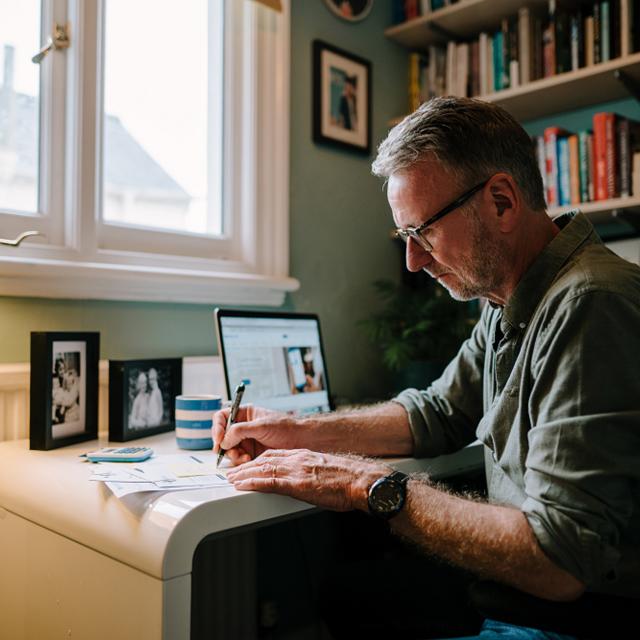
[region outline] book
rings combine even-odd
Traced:
[[[615,118],[614,113],[600,112],[593,115],[593,148],[594,178],[595,200],[602,201],[614,196],[615,190],[615,179],[611,179],[612,173],[615,177],[615,141],[614,136]]]
[[[488,61],[492,58],[489,55],[489,45],[488,41],[489,37],[485,31],[479,34],[478,44],[479,54],[479,94],[483,96],[493,91],[493,87],[489,82],[489,65]]]
[[[469,67],[469,74],[470,78],[469,85],[469,95],[473,97],[481,95],[480,86],[480,49],[479,40],[474,40],[470,45],[470,54],[469,58],[470,62]]]
[[[585,58],[585,66],[593,66],[595,62],[594,59],[594,21],[593,16],[587,16],[584,21]]]
[[[599,1],[593,2],[593,11],[592,15],[593,19],[593,59],[595,65],[601,62],[601,6]]]
[[[457,47],[456,42],[451,40],[447,43],[446,60],[446,80],[445,89],[447,95],[456,95],[457,82],[456,77],[457,63],[456,59]]]
[[[611,51],[610,44],[611,40],[610,27],[610,4],[609,0],[604,0],[600,5],[600,61],[605,62],[611,60]]]
[[[571,52],[570,29],[570,18],[567,11],[563,10],[556,13],[554,22],[555,26],[555,45],[556,73],[560,74],[571,70]]]
[[[468,43],[459,43],[456,48],[455,92],[455,95],[462,97],[468,97],[469,68],[470,48]]]
[[[556,71],[556,60],[555,37],[555,23],[552,15],[551,15],[548,22],[543,31],[542,37],[543,45],[543,73],[544,77],[549,77],[555,75]]]
[[[563,206],[571,204],[570,168],[569,145],[569,138],[564,136],[557,138],[557,151],[558,173],[558,205]]]
[[[545,195],[545,199],[546,201],[547,187],[546,165],[545,156],[545,147],[544,136],[536,136],[534,139],[534,148],[538,164],[539,171],[542,179],[543,188]]]
[[[577,204],[581,203],[580,188],[579,148],[578,135],[574,134],[568,137],[569,171],[570,193],[570,204]]]
[[[547,203],[549,207],[560,206],[559,191],[558,147],[558,140],[569,134],[565,130],[559,127],[548,127],[544,130],[545,160],[547,196]]]
[[[418,0],[405,0],[405,20],[409,20],[419,17],[419,11]]]
[[[493,67],[494,89],[495,91],[499,91],[504,88],[503,83],[504,78],[503,67],[503,34],[501,30],[499,30],[494,33],[493,42]]]
[[[583,23],[583,19],[581,11],[577,11],[570,16],[570,32],[571,54],[571,70],[576,70],[585,66],[585,53]]]
[[[580,191],[580,202],[587,202],[591,200],[589,188],[591,158],[589,141],[591,136],[590,132],[586,130],[582,130],[578,134],[579,175]]]
[[[529,7],[521,7],[518,12],[518,52],[519,74],[519,80],[521,84],[525,84],[529,82],[533,79],[532,66],[532,25]]]
[[[501,21],[501,30],[502,36],[501,45],[501,88],[504,89],[511,87],[510,79],[511,63],[511,41],[509,26],[510,22],[508,18],[503,18]]]
[[[409,98],[409,108],[410,112],[415,111],[420,105],[420,61],[421,55],[418,53],[409,53],[409,80],[408,84]]]

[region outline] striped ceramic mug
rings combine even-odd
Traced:
[[[176,435],[178,447],[191,450],[202,449],[213,449],[212,431],[213,414],[221,408],[221,397],[213,395],[181,395],[176,397]]]

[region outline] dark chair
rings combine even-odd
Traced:
[[[640,611],[640,599],[612,596],[600,594],[586,593],[573,602],[555,602],[538,598],[502,584],[490,581],[479,581],[471,584],[468,591],[472,606],[484,617],[520,626],[534,628],[576,636],[582,640],[611,639],[629,637],[629,631],[637,628],[637,622]]]

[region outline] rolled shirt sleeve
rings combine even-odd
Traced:
[[[483,406],[483,372],[490,314],[488,304],[484,310],[469,339],[464,342],[456,356],[448,365],[442,375],[425,390],[406,389],[392,400],[404,407],[407,412],[414,443],[414,457],[432,457],[456,451],[473,441],[475,437],[475,429],[482,416]]]
[[[522,509],[541,547],[553,561],[592,588],[610,585],[619,579],[621,552],[625,545],[637,547],[637,540],[629,540],[630,520],[638,517],[634,510],[639,503],[640,467],[640,301],[622,292],[598,290],[578,293],[550,311],[536,345],[531,362],[533,385],[528,405],[533,425],[529,432],[524,483],[526,497]]]

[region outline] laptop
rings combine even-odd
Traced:
[[[214,313],[219,353],[222,358],[227,393],[229,398],[237,385],[244,381],[246,386],[243,402],[283,412],[299,415],[329,411],[333,409],[318,316],[314,314],[245,311],[217,308]]]

